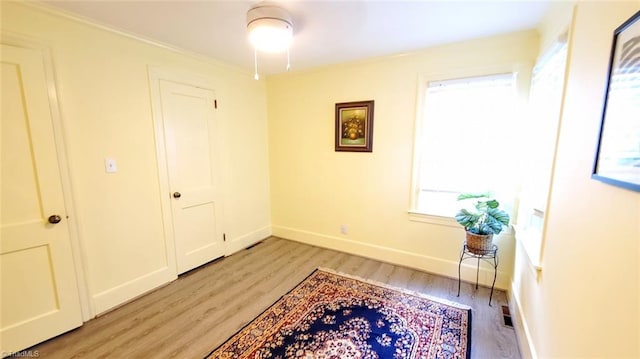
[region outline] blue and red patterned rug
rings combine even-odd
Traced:
[[[361,359],[468,358],[470,353],[471,311],[468,307],[377,283],[318,269],[297,286],[205,358],[260,358],[283,359],[287,358],[318,359]]]

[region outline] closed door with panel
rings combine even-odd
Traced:
[[[0,324],[0,344],[3,355],[23,349],[82,325],[80,305],[69,235],[61,177],[54,135],[49,95],[42,53],[36,50],[2,45],[0,142],[1,159],[0,190],[0,297],[1,301]]]
[[[178,273],[182,273],[222,256],[225,252],[223,236],[219,223],[221,210],[219,175],[219,167],[217,159],[215,93],[211,90],[160,79],[160,88],[163,126],[166,151],[173,225]]]

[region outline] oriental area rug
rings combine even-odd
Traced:
[[[218,348],[207,355],[206,359],[219,358],[283,359],[287,358],[320,359],[375,359],[470,358],[471,311],[468,307],[405,290],[394,288],[378,283],[353,277],[323,269],[318,269]]]

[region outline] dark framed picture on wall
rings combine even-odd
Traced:
[[[640,192],[640,10],[614,31],[613,43],[611,51],[607,84],[600,130],[593,169],[592,178],[613,185]]]
[[[360,152],[372,152],[373,127],[374,105],[374,100],[367,101],[336,103],[335,108],[335,151]]]

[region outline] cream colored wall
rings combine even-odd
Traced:
[[[160,47],[74,20],[32,6],[2,1],[2,33],[28,37],[51,48],[76,212],[78,218],[71,218],[78,227],[90,297],[93,301],[95,311],[99,312],[150,289],[166,278],[149,279],[168,265],[160,197],[165,194],[160,192],[148,77],[148,66],[188,72],[211,79],[217,84],[219,129],[222,142],[224,209],[223,228],[227,235],[230,251],[238,249],[270,234],[269,176],[266,113],[266,89],[264,81],[254,81],[251,75],[213,61]],[[106,157],[115,158],[119,173],[106,175],[103,162]]]
[[[549,214],[540,275],[536,277],[519,245],[516,250],[516,259],[512,294],[525,328],[525,333],[521,333],[525,357],[556,358],[639,358],[640,352],[640,193],[615,187],[590,179],[596,143],[599,129],[611,43],[614,29],[640,9],[638,2],[580,2],[576,7],[569,47],[568,79],[549,206]],[[550,17],[557,24],[566,20],[567,8],[552,7]],[[555,28],[548,24],[547,29]]]
[[[272,76],[267,79],[270,153],[272,220],[274,235],[371,257],[457,278],[458,256],[465,232],[458,225],[446,226],[409,220],[414,132],[419,77],[454,75],[464,72],[501,68],[501,72],[516,69],[518,64],[530,69],[537,54],[538,37],[536,32],[525,32],[437,47],[417,53],[329,67],[313,71]],[[373,153],[334,152],[334,103],[359,100],[375,100]],[[500,239],[501,262],[497,285],[507,289],[511,279],[513,241],[508,235]],[[348,235],[340,234],[341,224],[347,225]],[[491,284],[486,271],[482,276],[483,283]],[[466,279],[476,278],[468,270]]]
[[[16,3],[2,2],[2,31],[26,36],[51,46],[80,237],[85,257],[86,275],[91,296],[111,291],[151,274],[166,264],[147,72],[148,65],[191,71],[216,79],[223,85],[218,92],[222,117],[225,205],[224,225],[227,238],[245,244],[268,232],[270,209],[274,233],[289,238],[375,257],[455,277],[456,258],[463,235],[460,229],[408,220],[413,135],[418,75],[533,61],[536,55],[537,37],[529,32],[438,47],[420,53],[268,78],[267,87],[244,73],[211,61],[178,53]],[[562,125],[541,278],[537,280],[517,250],[513,289],[527,324],[532,346],[540,357],[640,357],[640,275],[638,265],[640,261],[640,194],[589,180],[599,121],[612,30],[639,8],[635,2],[619,3],[582,3],[578,6],[571,51],[568,94]],[[375,99],[374,152],[370,154],[333,152],[335,102]],[[502,255],[500,285],[507,288],[510,277],[510,255]],[[112,175],[104,174],[103,159],[110,156],[118,160],[119,173]],[[511,238],[501,238],[501,251],[505,254],[515,251]],[[340,224],[348,225],[349,234],[340,235]],[[266,104],[269,121],[267,146]],[[140,293],[151,288],[139,286]]]

